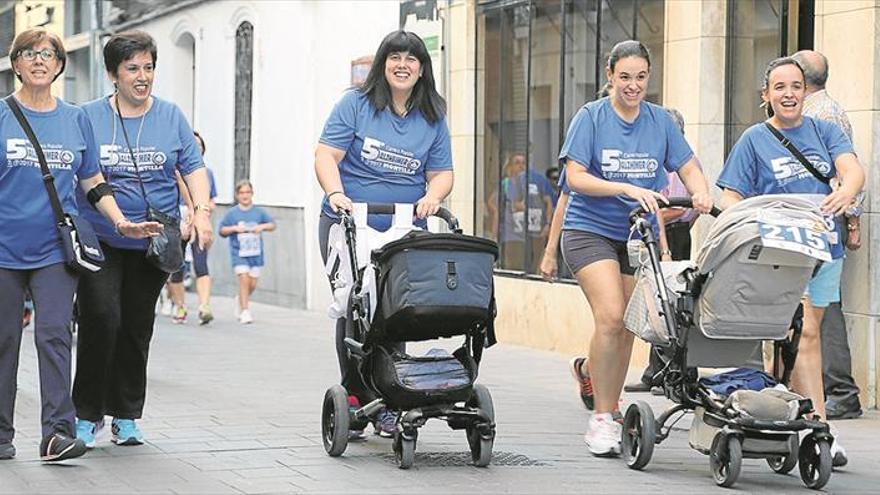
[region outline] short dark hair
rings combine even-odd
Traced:
[[[647,62],[649,70],[651,65],[650,53],[646,46],[639,41],[635,40],[627,40],[618,43],[613,47],[609,55],[607,63],[607,68],[613,73],[615,70],[615,65],[620,59],[632,56],[638,57],[643,59]]]
[[[762,92],[769,89],[769,77],[774,69],[787,65],[792,65],[798,68],[804,78],[805,85],[806,82],[803,68],[798,61],[791,57],[779,57],[769,62],[764,73],[762,83]],[[768,118],[773,117],[774,113],[772,106],[769,102],[764,102],[763,105]]]
[[[204,139],[200,134],[198,131],[193,130],[193,135],[197,138],[201,145],[203,153],[206,152],[206,145]]]
[[[380,44],[374,56],[370,70],[359,90],[366,94],[375,110],[380,111],[385,109],[392,105],[391,89],[384,75],[386,60],[390,54],[396,52],[408,52],[416,57],[420,61],[422,73],[413,89],[406,106],[408,111],[414,108],[418,109],[429,123],[433,124],[443,118],[446,112],[446,103],[436,90],[431,59],[423,40],[415,33],[399,30],[387,35]]]
[[[155,42],[151,36],[144,31],[136,30],[132,30],[114,34],[108,41],[104,47],[103,54],[106,71],[111,74],[116,75],[120,64],[130,59],[136,54],[142,52],[146,52],[150,53],[154,66],[157,61],[157,48]]]
[[[44,40],[48,40],[52,46],[61,65],[61,69],[54,77],[53,82],[63,73],[66,66],[66,51],[62,41],[59,36],[42,28],[33,28],[20,32],[14,39],[10,47],[8,55],[11,63],[20,56],[22,51],[29,49],[37,45]],[[16,73],[17,80],[22,81],[21,76]]]

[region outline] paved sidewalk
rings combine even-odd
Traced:
[[[148,444],[136,447],[117,447],[109,443],[109,432],[100,437],[98,449],[63,465],[47,466],[38,461],[39,413],[38,381],[32,329],[27,330],[22,352],[16,420],[18,458],[0,462],[0,493],[541,493],[733,493],[714,486],[708,467],[708,458],[688,448],[686,431],[678,431],[656,448],[653,460],[644,472],[632,472],[619,460],[589,457],[581,438],[586,418],[567,370],[567,356],[502,344],[487,350],[479,381],[489,386],[494,398],[498,427],[494,465],[482,470],[465,464],[467,445],[463,432],[454,432],[437,420],[420,431],[415,467],[407,472],[396,468],[389,441],[372,435],[366,442],[351,444],[342,458],[327,458],[320,440],[320,409],[324,391],[338,379],[330,322],[323,314],[255,304],[255,324],[243,327],[233,322],[231,299],[215,299],[216,320],[208,327],[175,324],[161,316],[153,343],[146,415],[141,422]],[[880,415],[874,410],[862,419],[837,423],[851,460],[846,469],[835,473],[827,488],[831,493],[877,493],[880,482],[880,454],[875,447],[880,434]],[[808,493],[796,475],[781,476],[772,473],[763,461],[748,459],[734,493]],[[667,401],[638,393],[660,410]]]

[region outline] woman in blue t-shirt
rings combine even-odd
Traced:
[[[414,203],[417,217],[423,219],[437,212],[441,203],[452,190],[453,180],[450,140],[445,118],[445,100],[436,92],[431,60],[423,41],[414,32],[396,31],[386,36],[380,44],[365,82],[361,87],[347,91],[332,111],[325,125],[316,150],[315,170],[319,182],[325,193],[319,225],[320,250],[326,261],[328,236],[331,225],[338,221],[338,210],[351,211],[353,202]],[[350,394],[349,403],[356,405],[366,399],[357,371],[348,360],[343,340],[345,336],[345,318],[339,318],[336,327],[336,344],[343,385]],[[392,222],[388,215],[369,215],[368,224],[376,230],[386,230]],[[381,414],[379,434],[390,436],[394,430],[394,417],[390,414]]]
[[[652,212],[658,212],[658,201],[666,201],[659,192],[667,183],[667,172],[677,172],[691,194],[695,207],[702,212],[708,212],[712,205],[705,178],[697,165],[694,154],[666,110],[661,107],[644,101],[650,74],[650,54],[641,42],[630,40],[616,44],[609,57],[606,73],[610,86],[610,95],[582,106],[571,123],[558,160],[566,167],[567,179],[571,192],[563,224],[562,247],[563,256],[587,298],[594,317],[595,328],[591,342],[589,361],[584,356],[572,359],[571,370],[579,384],[582,399],[588,409],[596,409],[590,419],[585,437],[589,450],[595,455],[615,455],[620,453],[620,424],[613,420],[629,363],[633,338],[623,327],[624,310],[635,283],[627,256],[626,243],[630,230],[628,213],[638,205]]]
[[[809,284],[805,295],[803,328],[791,381],[793,389],[810,398],[817,413],[825,419],[825,409],[820,337],[820,326],[826,306],[840,300],[840,286],[844,253],[842,216],[864,184],[865,174],[854,153],[852,144],[837,124],[802,115],[806,84],[802,68],[793,58],[783,57],[770,62],[764,74],[762,95],[768,119],[747,129],[732,149],[716,184],[723,189],[720,206],[726,208],[746,198],[760,195],[790,193],[826,195],[820,206],[823,212],[834,219],[836,230],[832,235],[831,253],[833,261],[824,264]],[[841,185],[835,189],[816,178],[767,128],[766,124],[773,126],[803,154],[817,170]],[[839,460],[843,454],[836,440],[832,447]]]
[[[83,108],[93,127],[95,140],[100,150],[100,165],[125,216],[138,221],[147,218],[148,206],[179,220],[179,192],[175,178],[175,170],[184,178],[194,204],[192,222],[201,247],[210,245],[213,235],[210,215],[208,178],[197,143],[183,113],[176,105],[152,96],[157,51],[153,38],[141,31],[128,31],[111,36],[103,50],[105,69],[116,90],[114,94],[85,104]],[[156,301],[168,275],[145,258],[148,242],[125,239],[118,235],[117,226],[96,217],[94,210],[85,206],[82,214],[93,221],[107,259],[105,269],[83,277],[78,287],[79,329],[77,364],[73,395],[77,413],[77,435],[91,447],[95,445],[95,433],[103,426],[105,414],[112,416],[111,439],[116,445],[137,445],[143,443],[143,436],[135,421],[142,416],[146,390],[146,369],[154,322]]]
[[[41,28],[24,30],[15,37],[8,56],[16,76],[23,85],[0,105],[0,141],[3,145],[0,155],[0,460],[15,457],[13,419],[22,328],[21,312],[26,290],[30,291],[36,312],[34,336],[39,356],[40,391],[42,402],[42,438],[39,457],[46,461],[57,461],[82,455],[86,450],[85,444],[75,438],[73,405],[70,394],[71,334],[68,326],[72,316],[73,299],[78,277],[64,266],[65,257],[56,226],[54,214],[35,149],[9,105],[17,103],[43,151],[62,210],[73,217],[78,213],[74,190],[77,182],[91,204],[126,236],[141,238],[161,230],[155,222],[136,224],[125,220],[98,168],[98,153],[89,121],[83,111],[51,95],[51,85],[65,69],[66,51],[59,37]]]

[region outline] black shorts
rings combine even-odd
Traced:
[[[636,269],[630,266],[626,242],[611,239],[594,233],[577,230],[564,230],[562,234],[562,250],[563,258],[573,274],[577,274],[579,270],[595,262],[608,259],[618,261],[620,273],[626,275],[634,275]]]

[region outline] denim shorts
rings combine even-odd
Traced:
[[[805,296],[809,297],[812,306],[819,308],[824,308],[833,303],[840,301],[840,292],[843,262],[844,258],[839,258],[823,264],[816,275],[811,279],[805,291]]]
[[[261,273],[261,269],[264,263],[263,256],[242,257],[234,256],[233,254],[232,259],[233,271],[236,275],[246,273],[255,278],[259,277]]]

